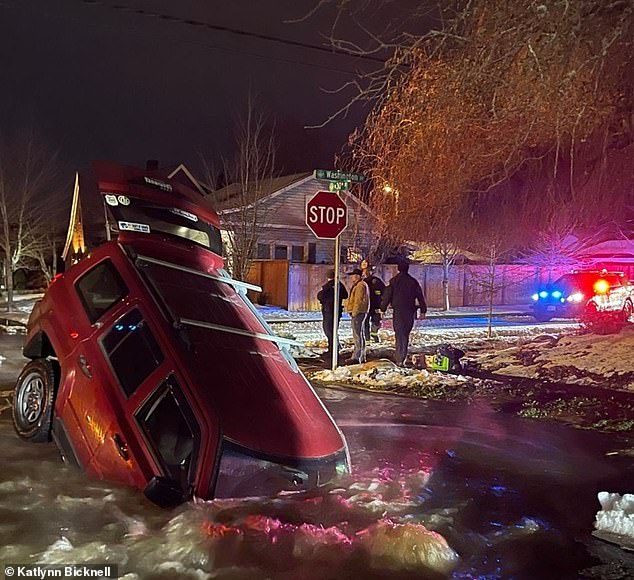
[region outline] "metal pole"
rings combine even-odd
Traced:
[[[338,235],[335,239],[334,252],[335,253],[334,260],[335,269],[334,284],[334,313],[333,318],[332,359],[332,370],[335,371],[338,365],[338,328],[339,318],[340,298],[339,300],[340,290],[339,282],[340,274],[340,236]]]

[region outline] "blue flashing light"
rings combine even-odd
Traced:
[[[137,328],[137,326],[135,325],[129,325],[128,327],[130,331],[135,331]]]
[[[116,324],[118,325],[115,325],[115,330],[120,331],[124,330],[124,325],[120,324]]]
[[[551,293],[552,297],[557,299],[562,297],[562,292],[558,290],[556,290]]]
[[[539,295],[536,293],[531,296],[534,301],[537,301],[539,299]]]
[[[547,298],[548,296],[548,292],[543,290],[539,292],[539,297],[543,298]]]

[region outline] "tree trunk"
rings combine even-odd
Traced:
[[[58,260],[57,253],[57,245],[54,240],[52,243],[52,258],[51,275],[51,279],[55,277],[57,274],[57,264]]]
[[[5,258],[4,262],[5,278],[5,282],[7,294],[7,312],[13,312],[13,297],[14,293],[13,280],[13,271],[12,271],[10,258]]]
[[[447,312],[450,308],[449,289],[449,269],[450,265],[448,260],[445,257],[443,260],[443,277],[442,281],[443,293],[443,310]]]
[[[495,289],[495,277],[496,273],[495,268],[496,263],[495,258],[495,253],[492,248],[490,256],[490,262],[489,293],[488,316],[487,334],[487,338],[492,338],[492,324],[493,308]]]

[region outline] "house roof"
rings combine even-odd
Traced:
[[[634,241],[625,239],[620,239],[618,240],[608,240],[594,245],[584,250],[583,255],[584,258],[597,259],[619,259],[626,258],[631,260],[634,259]]]
[[[240,183],[231,184],[208,195],[217,211],[225,211],[239,208],[252,203],[257,199],[264,199],[274,194],[278,194],[290,187],[313,176],[311,172],[305,172],[263,180],[260,184],[260,191],[256,192],[256,188],[252,183],[247,183],[247,192],[243,197],[242,192],[242,187]]]

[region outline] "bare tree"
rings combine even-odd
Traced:
[[[12,311],[14,294],[13,275],[21,267],[31,268],[47,239],[52,239],[57,225],[55,221],[55,206],[59,207],[59,191],[57,179],[57,155],[50,152],[32,130],[26,130],[16,136],[6,137],[0,143],[0,249],[3,255],[4,273],[7,292],[7,309]]]
[[[53,235],[40,239],[39,243],[34,244],[31,254],[32,259],[44,276],[48,285],[58,272],[58,261],[59,249],[62,245],[62,238],[58,235]]]
[[[228,266],[233,276],[239,279],[245,279],[256,256],[258,240],[262,227],[266,222],[266,210],[261,200],[270,192],[270,184],[275,175],[275,166],[276,152],[274,130],[264,114],[256,110],[256,104],[252,96],[249,96],[245,115],[237,120],[235,132],[235,142],[237,151],[233,159],[224,159],[222,173],[229,185],[223,189],[214,191],[212,195],[221,218],[222,226],[226,230],[225,242]]]
[[[374,179],[373,204],[383,215],[387,228],[410,237],[418,228],[420,214],[443,203],[454,204],[457,198],[495,190],[525,166],[547,159],[553,178],[566,178],[565,203],[580,205],[593,189],[577,186],[591,163],[602,163],[612,146],[632,139],[632,77],[634,26],[634,1],[624,0],[607,3],[597,0],[557,0],[547,3],[528,3],[521,0],[454,0],[436,12],[432,25],[419,34],[405,22],[384,37],[367,32],[371,48],[337,38],[347,10],[356,9],[350,0],[331,0],[339,9],[330,38],[337,49],[360,55],[385,55],[385,66],[348,84],[358,92],[353,100],[374,100],[375,106],[364,126],[351,136],[351,164]],[[385,206],[382,193],[386,184],[399,193],[397,211]],[[603,153],[591,161],[585,153],[601,141]],[[565,191],[560,183],[561,199]]]

